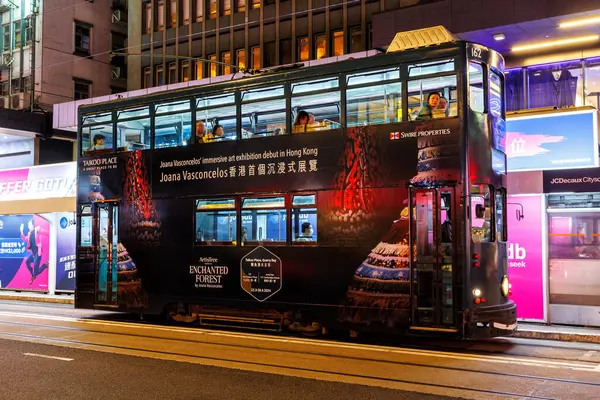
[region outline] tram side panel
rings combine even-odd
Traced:
[[[273,308],[281,310],[302,307],[316,308],[339,321],[359,323],[407,324],[410,313],[409,216],[406,183],[433,185],[443,174],[459,178],[459,160],[454,164],[448,150],[459,143],[459,119],[431,121],[364,127],[292,137],[278,137],[177,149],[139,151],[80,160],[79,204],[88,204],[98,190],[104,201],[119,200],[119,229],[118,302],[122,309],[161,312],[164,305],[172,301],[223,305],[246,308]],[[209,242],[197,245],[195,225],[196,199],[234,196],[237,200],[237,218],[242,198],[255,195],[235,195],[234,191],[245,193],[317,193],[317,239],[315,245],[271,245],[268,240],[258,243],[236,243],[242,238],[238,231],[235,245],[211,246]],[[304,161],[304,172],[269,173],[270,163],[277,169],[284,160],[286,171]],[[274,158],[267,161],[249,160],[257,156]],[[251,164],[256,166],[255,175],[249,176]],[[297,235],[288,226],[286,235]],[[244,176],[240,176],[241,165],[246,167]],[[300,160],[292,159],[300,151]]]

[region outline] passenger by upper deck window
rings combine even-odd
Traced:
[[[427,99],[427,104],[424,105],[420,111],[416,119],[419,120],[425,120],[435,118],[442,118],[447,116],[447,99],[443,97],[437,92],[430,92]]]
[[[104,135],[98,134],[93,137],[93,144],[90,149],[90,151],[92,151],[101,150],[105,148],[105,139]]]

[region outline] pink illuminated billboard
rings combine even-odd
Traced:
[[[544,263],[543,236],[542,196],[538,195],[530,196],[508,196],[508,273],[510,282],[512,286],[512,294],[511,299],[517,304],[517,318],[525,320],[534,320],[541,321],[545,320],[544,280],[543,267]]]

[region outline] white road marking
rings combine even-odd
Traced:
[[[596,351],[592,350],[591,350],[587,352],[581,357],[585,358],[589,358],[593,356],[594,354],[595,356]]]
[[[75,359],[70,358],[58,357],[45,355],[41,354],[31,353],[24,353],[25,356],[40,357],[40,358],[53,359],[63,361],[72,361]]]
[[[37,319],[42,319],[98,325],[156,331],[185,333],[197,335],[203,335],[268,342],[275,342],[302,345],[309,345],[317,347],[325,347],[407,355],[468,361],[485,362],[497,364],[506,364],[575,370],[594,372],[600,372],[600,366],[596,367],[589,364],[553,361],[538,359],[470,354],[464,354],[448,352],[390,347],[373,345],[365,345],[300,338],[287,338],[268,335],[258,335],[220,331],[212,331],[199,328],[178,328],[147,324],[142,325],[134,323],[105,321],[33,314],[6,312],[0,312],[0,315]],[[211,343],[217,345],[221,343]]]

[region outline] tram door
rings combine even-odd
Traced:
[[[453,256],[455,252],[453,239],[452,224],[455,219],[454,200],[454,188],[437,188],[433,189],[412,189],[411,197],[412,201],[411,212],[411,248],[413,248],[411,267],[412,287],[412,329],[443,330],[455,331],[456,317],[453,290]]]
[[[103,305],[117,305],[117,271],[118,257],[117,253],[118,249],[118,205],[114,203],[96,203],[93,208],[93,228],[94,248],[96,249],[95,266],[96,287],[95,290],[95,303]]]

